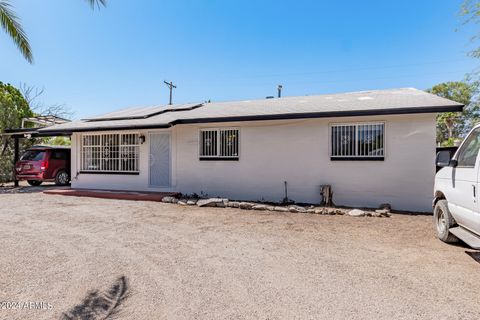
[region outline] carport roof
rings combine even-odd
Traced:
[[[413,88],[378,90],[311,96],[283,97],[283,98],[195,104],[172,106],[158,106],[128,109],[92,118],[56,125],[46,128],[38,129],[39,133],[56,132],[54,133],[110,130],[142,129],[153,128],[167,128],[179,124],[243,121],[295,119],[354,116],[406,114],[448,112],[462,111],[464,106],[459,103]]]
[[[0,134],[0,136],[9,136],[15,138],[23,138],[28,136],[31,137],[41,137],[64,136],[69,136],[71,135],[71,131],[66,130],[54,131],[50,130],[40,131],[40,128],[23,128],[19,129],[6,129],[4,133]],[[43,128],[41,129],[45,129],[47,128]]]

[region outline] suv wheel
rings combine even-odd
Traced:
[[[449,229],[455,226],[456,223],[451,214],[448,208],[448,204],[447,200],[439,200],[436,204],[434,210],[434,221],[437,237],[444,242],[449,243],[458,241],[458,238],[449,232]]]
[[[40,186],[42,183],[42,181],[36,180],[29,180],[27,181],[29,185],[34,186]]]
[[[68,185],[68,184],[70,180],[69,174],[64,170],[62,170],[58,172],[55,178],[55,184],[61,186],[63,186]]]

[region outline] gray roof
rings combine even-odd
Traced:
[[[133,108],[92,118],[57,125],[39,130],[50,132],[64,132],[151,128],[163,128],[186,123],[203,123],[237,121],[269,120],[276,119],[295,119],[329,117],[378,115],[391,114],[406,114],[462,111],[462,104],[413,88],[403,88],[399,89],[378,90],[311,96],[285,97],[272,99],[252,100],[181,105],[175,106],[159,106],[143,108]]]

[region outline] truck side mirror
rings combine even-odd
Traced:
[[[446,167],[451,165],[451,162],[457,161],[451,159],[451,157],[450,152],[446,150],[441,150],[443,151],[439,151],[436,156],[436,165],[439,167]]]

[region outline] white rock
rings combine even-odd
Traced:
[[[288,207],[289,211],[293,213],[297,213],[301,212],[302,213],[306,212],[306,209],[303,207],[295,205],[292,205]]]
[[[229,207],[235,208],[239,208],[240,206],[240,202],[233,201],[229,201],[227,205]]]
[[[354,209],[349,211],[348,210],[347,215],[356,217],[360,217],[365,216],[365,212],[362,210],[358,209]]]
[[[287,212],[290,210],[286,207],[276,206],[274,207],[274,211],[283,212]]]
[[[182,200],[179,200],[177,204],[180,205],[186,206],[187,205],[187,201],[184,199],[180,199]]]
[[[309,213],[314,214],[315,213],[315,209],[311,208],[310,208],[306,210],[306,213]]]
[[[246,202],[242,202],[239,204],[239,208],[242,209],[250,210],[255,205],[252,203]]]
[[[324,208],[323,213],[325,215],[334,215],[338,213],[336,212],[342,211],[335,208]]]
[[[257,204],[253,206],[252,209],[255,210],[259,210],[263,211],[267,209],[267,206],[263,204]]]
[[[267,206],[266,210],[267,209],[269,211],[274,211],[274,208],[276,207],[272,206]]]
[[[376,212],[375,213],[374,216],[378,217],[382,217],[382,216],[386,217],[390,217],[391,215],[390,211],[387,209],[378,209],[374,211]]]
[[[223,199],[219,198],[211,198],[207,199],[201,199],[197,201],[197,206],[202,207],[206,206],[209,207],[213,207],[217,206],[218,203],[222,203],[223,205]]]
[[[187,205],[196,205],[197,201],[198,200],[191,199],[187,201]]]
[[[165,203],[177,203],[178,201],[178,199],[174,197],[170,196],[165,196],[167,197],[163,197],[161,201]]]

